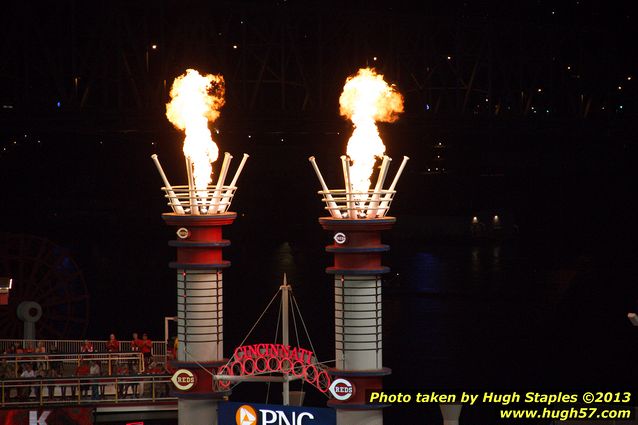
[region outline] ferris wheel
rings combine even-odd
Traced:
[[[83,337],[88,324],[89,310],[89,297],[82,272],[66,250],[60,246],[46,239],[29,235],[0,233],[0,276],[11,277],[13,284],[10,292],[8,305],[0,306],[0,327],[4,338],[23,338],[23,321],[18,316],[31,315],[35,322],[35,333],[38,339],[73,339]]]

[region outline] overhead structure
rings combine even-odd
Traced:
[[[265,114],[281,118],[314,120],[333,109],[332,100],[338,93],[340,77],[355,64],[368,63],[393,76],[413,105],[418,121],[435,114],[441,117],[464,115],[476,116],[600,118],[624,113],[611,106],[615,99],[627,109],[635,93],[626,80],[631,74],[626,55],[616,53],[619,42],[631,47],[632,20],[618,21],[614,8],[595,8],[596,19],[587,19],[587,25],[549,25],[534,17],[544,15],[554,20],[550,5],[534,2],[509,8],[500,3],[490,6],[468,2],[441,3],[426,15],[413,12],[409,5],[393,4],[392,11],[368,1],[354,7],[348,2],[278,2],[224,2],[213,8],[178,8],[159,2],[128,2],[121,7],[102,7],[98,18],[90,3],[72,4],[61,1],[44,8],[29,2],[5,2],[0,26],[4,43],[0,44],[0,56],[16,59],[3,65],[3,78],[0,82],[0,119],[4,113],[8,123],[19,123],[16,113],[46,122],[47,130],[67,131],[68,124],[94,126],[95,122],[86,115],[115,130],[129,130],[132,124],[150,131],[158,129],[157,106],[166,97],[171,77],[194,56],[204,65],[215,64],[223,72],[234,95],[232,106],[248,119],[263,120]],[[583,6],[574,1],[561,15],[582,17]],[[122,110],[121,120],[103,119]],[[611,70],[627,70],[622,77]],[[609,20],[619,24],[609,31]],[[55,111],[56,121],[47,119]]]

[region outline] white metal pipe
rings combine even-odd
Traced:
[[[439,404],[443,419],[443,425],[458,425],[461,412],[462,408],[462,404]]]
[[[346,199],[347,211],[348,215],[350,219],[357,219],[357,213],[355,209],[355,205],[352,199],[352,190],[350,178],[350,168],[347,157],[343,154],[341,157],[344,178]]]
[[[318,178],[323,191],[325,192],[325,196],[328,203],[329,208],[328,209],[331,215],[336,218],[341,218],[341,214],[338,209],[338,207],[329,191],[327,186],[319,169],[314,156],[308,158],[311,163],[316,174]]]
[[[336,423],[340,425],[383,425],[383,409],[375,409],[365,410],[367,409],[358,410],[336,409]]]
[[[226,190],[223,198],[219,205],[218,212],[223,212],[227,207],[227,203],[229,203],[232,192],[232,188],[236,186],[238,179],[249,156],[249,155],[244,152],[243,157],[235,174],[229,186],[231,189]]]
[[[211,204],[209,208],[209,213],[213,213],[217,211],[221,202],[221,199],[223,184],[225,180],[230,163],[233,157],[229,152],[225,152],[224,157],[219,175],[218,180],[213,196],[211,200]]]
[[[289,345],[289,291],[290,287],[287,283],[286,273],[284,275],[284,281],[282,287],[281,285],[282,297],[282,343],[285,347]],[[288,381],[283,381],[283,405],[288,406],[290,403],[290,387]]]
[[[392,194],[391,192],[395,190],[396,186],[401,175],[409,158],[410,157],[404,156],[401,164],[390,187],[388,189],[390,193],[388,193],[384,196],[383,200],[380,205],[377,216],[383,217],[388,207]]]
[[[185,155],[185,162],[187,171],[188,187],[188,197],[191,211],[190,212],[195,215],[199,215],[199,210],[197,206],[197,199],[196,194],[194,188],[195,186],[193,178],[193,174],[192,163],[190,159]]]
[[[368,209],[367,218],[372,218],[376,217],[378,211],[377,209],[379,201],[381,195],[380,193],[383,187],[389,166],[392,160],[388,155],[384,155],[383,159],[372,198]]]
[[[171,207],[175,213],[180,214],[184,214],[184,210],[182,207],[180,202],[177,198],[167,178],[159,161],[157,153],[150,156],[154,162],[159,173],[163,181],[169,197]]]
[[[218,424],[218,400],[202,400],[178,398],[178,424],[184,425],[203,424]]]
[[[243,156],[242,160],[230,184],[230,187],[234,187],[236,184],[245,164],[249,156],[248,154],[244,153]]]

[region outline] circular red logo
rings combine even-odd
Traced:
[[[171,378],[171,380],[177,389],[184,391],[186,391],[190,389],[194,386],[196,382],[196,378],[194,374],[190,370],[184,369],[180,369],[175,372]]]
[[[344,401],[350,398],[354,393],[354,387],[350,381],[340,378],[333,381],[329,389],[334,398],[341,401]]]

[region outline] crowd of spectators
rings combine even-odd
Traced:
[[[6,349],[1,357],[0,366],[0,380],[13,382],[13,386],[9,384],[4,386],[3,400],[14,401],[25,401],[34,396],[37,401],[43,398],[50,400],[63,400],[80,396],[85,399],[90,394],[92,399],[104,398],[107,385],[112,385],[119,398],[139,397],[140,381],[125,379],[141,376],[164,374],[168,373],[163,364],[155,360],[153,354],[153,344],[145,332],[140,340],[137,333],[133,333],[130,343],[124,350],[113,332],[104,345],[104,349],[96,350],[91,341],[85,339],[78,352],[61,352],[55,343],[50,343],[48,348],[44,341],[39,341],[35,349],[30,342],[13,344]]]

